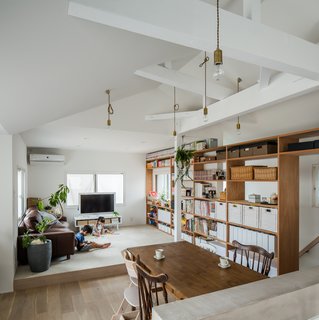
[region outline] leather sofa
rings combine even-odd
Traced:
[[[47,230],[44,234],[46,238],[52,240],[52,258],[54,258],[66,256],[67,259],[70,259],[70,255],[73,255],[75,251],[75,235],[73,231],[69,228],[69,224],[63,216],[62,219],[54,221]],[[35,227],[37,223],[41,222],[44,217],[44,213],[38,211],[36,207],[30,207],[26,212],[22,218],[18,226],[17,251],[18,264],[27,264],[27,250],[22,247],[22,241],[23,235],[27,230],[31,234],[37,235]]]

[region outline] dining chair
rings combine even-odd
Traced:
[[[255,245],[246,245],[242,244],[235,240],[231,243],[235,249],[233,259],[234,262],[236,262],[238,253],[240,254],[240,264],[258,272],[264,275],[268,276],[271,267],[271,263],[274,257],[274,252],[270,253],[263,248]]]
[[[163,273],[156,275],[152,275],[145,269],[140,260],[140,256],[137,256],[135,268],[136,268],[138,277],[138,283],[139,303],[140,307],[139,311],[140,319],[143,320],[152,320],[152,309],[154,305],[154,295],[156,299],[156,305],[160,305],[158,294],[160,288],[163,293],[164,302],[168,304],[168,297],[166,289],[166,283],[168,279],[168,275]]]
[[[131,282],[131,285],[135,285],[137,287],[138,285],[137,274],[135,269],[134,266],[136,262],[134,257],[129,251],[125,249],[121,253],[124,260],[127,271],[128,274]]]

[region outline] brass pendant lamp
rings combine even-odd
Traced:
[[[215,71],[213,75],[216,80],[220,80],[221,77],[224,73],[224,71],[222,67],[223,63],[223,55],[222,51],[219,46],[219,39],[220,41],[219,32],[220,27],[219,12],[219,0],[217,0],[217,6],[216,4],[217,10],[217,15],[216,19],[217,23],[216,32],[216,42],[217,46],[215,51],[214,52],[214,59]]]
[[[203,107],[203,120],[204,122],[208,121],[208,116],[207,99],[207,62],[209,61],[209,57],[207,55],[205,50],[204,60],[199,66],[199,67],[203,67],[204,65],[204,90]]]
[[[239,136],[241,133],[241,126],[239,116],[237,118],[236,131]],[[239,84],[242,80],[239,76],[237,79],[237,94],[240,91],[239,86]]]
[[[173,109],[174,113],[173,112],[174,116],[174,123],[173,136],[176,136],[177,135],[176,130],[176,113],[179,109],[179,104],[176,103],[176,87],[174,87],[174,93],[173,91],[174,99]]]
[[[108,100],[107,111],[108,114],[107,125],[109,129],[111,126],[111,115],[115,114],[114,113],[114,112],[113,108],[111,104],[110,93],[110,89],[106,90],[106,92],[108,96]]]

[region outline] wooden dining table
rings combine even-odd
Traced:
[[[185,241],[169,243],[127,248],[135,257],[139,256],[142,263],[154,275],[164,273],[168,275],[167,288],[178,299],[184,299],[232,287],[249,283],[267,278],[266,276],[251,270],[236,263],[230,261],[230,267],[224,270],[218,266],[219,262],[219,256],[189,243]],[[156,249],[163,249],[165,258],[157,261],[154,257]]]

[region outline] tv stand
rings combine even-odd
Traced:
[[[110,214],[98,214],[100,215],[92,214],[82,214],[74,216],[75,227],[79,229],[85,225],[95,225],[99,217],[103,216],[105,219],[105,225],[108,226],[116,226],[118,231],[119,229],[119,225],[122,224],[122,217],[118,215]]]

